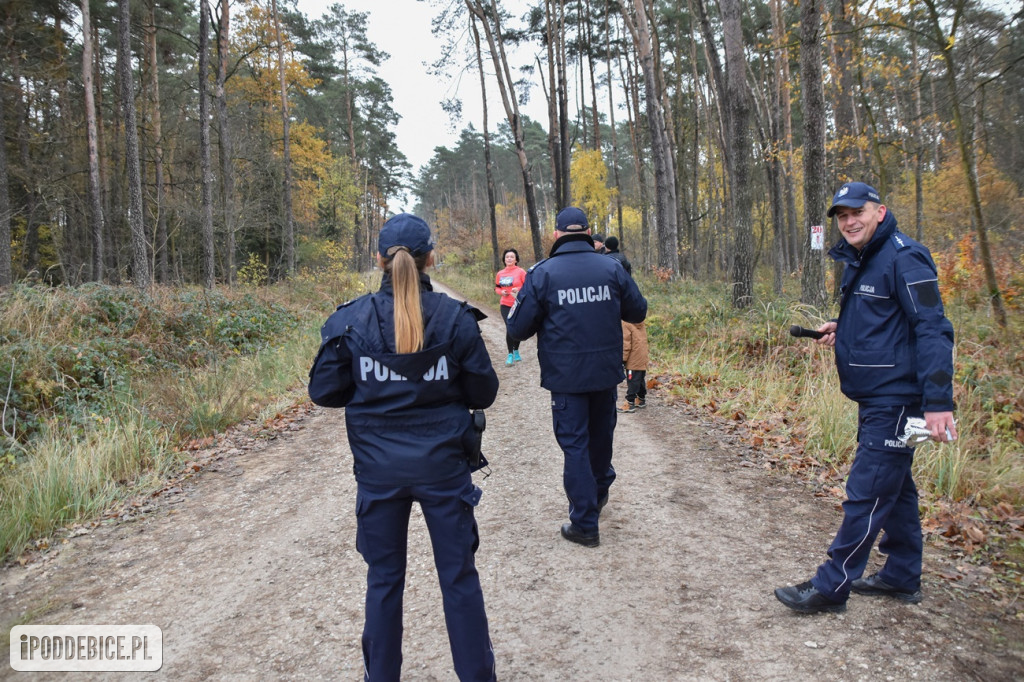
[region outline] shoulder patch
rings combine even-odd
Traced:
[[[548,258],[543,258],[530,267],[527,271],[528,275],[531,272],[540,265],[548,260]]]
[[[478,323],[488,317],[488,316],[479,309],[464,301],[461,305],[461,307],[471,313]]]
[[[910,247],[911,245],[906,236],[897,230],[890,236],[897,250],[902,250]]]

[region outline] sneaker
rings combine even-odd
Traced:
[[[633,412],[637,409],[632,401],[626,401],[620,406],[616,407],[617,412],[622,413],[628,413]]]
[[[773,592],[777,599],[792,610],[803,613],[833,612],[837,613],[846,611],[846,603],[832,601],[819,592],[809,580],[798,585],[778,588]]]
[[[858,594],[873,596],[888,596],[905,603],[916,604],[922,602],[922,594],[920,590],[913,591],[901,590],[885,582],[876,573],[867,577],[855,580],[851,585],[852,591]]]
[[[638,397],[636,403],[636,408],[638,409],[642,409],[646,407],[646,401],[644,397]]]
[[[512,352],[513,362],[518,362],[522,360],[520,353],[518,349],[517,349]]]
[[[513,365],[514,361],[514,355],[511,353],[509,353],[506,360],[506,366],[510,366]]]

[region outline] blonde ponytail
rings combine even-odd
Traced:
[[[429,253],[415,259],[405,246],[396,246],[388,250],[387,258],[382,262],[383,269],[391,274],[395,301],[394,316],[395,348],[397,353],[410,353],[422,350],[424,342],[424,328],[420,297],[419,273],[425,266]]]

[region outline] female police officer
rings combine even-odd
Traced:
[[[422,272],[433,262],[430,230],[422,218],[401,213],[385,223],[379,235],[379,263],[384,272],[380,290],[340,306],[322,327],[322,344],[310,373],[309,394],[314,403],[327,407],[343,407],[357,485],[357,548],[368,565],[365,621],[362,644],[366,680],[399,680],[401,668],[402,606],[406,561],[408,521],[413,500],[420,504],[431,538],[455,670],[460,680],[495,680],[494,660],[474,554],[479,542],[473,510],[482,493],[473,483],[463,441],[471,427],[470,408],[487,408],[496,397],[498,381],[476,323],[484,316],[471,307],[432,290],[429,277]]]

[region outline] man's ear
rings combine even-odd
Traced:
[[[424,268],[433,266],[434,262],[434,252],[432,249],[427,255]]]

